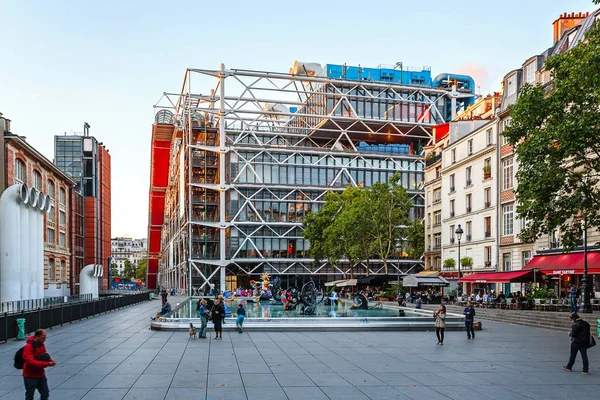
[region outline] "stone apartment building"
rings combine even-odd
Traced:
[[[116,265],[118,272],[122,274],[125,266],[125,261],[129,260],[132,264],[137,265],[143,260],[147,258],[147,239],[136,239],[121,237],[112,238],[111,242],[112,254],[112,264]]]

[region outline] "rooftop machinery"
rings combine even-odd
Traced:
[[[182,91],[175,94],[166,93],[157,105],[156,122],[153,126],[149,235],[149,276],[157,273],[158,285],[170,287],[204,286],[214,282],[221,289],[247,284],[248,280],[266,273],[280,276],[283,284],[299,277],[320,275],[330,279],[349,275],[349,265],[343,260],[337,266],[323,262],[315,266],[308,256],[309,245],[302,237],[302,221],[306,213],[319,210],[327,190],[341,191],[348,185],[371,186],[374,182],[387,180],[396,172],[401,174],[402,183],[413,199],[412,217],[423,217],[423,147],[432,141],[431,127],[450,119],[455,110],[472,103],[474,83],[470,77],[447,74],[432,80],[428,68],[416,71],[398,66],[390,68],[368,68],[296,62],[289,73],[221,69],[217,70],[191,69],[186,71]],[[421,261],[400,256],[388,261],[387,272],[380,260],[370,260],[354,268],[358,275],[398,274]],[[215,83],[197,92],[191,82],[205,84],[211,80]]]

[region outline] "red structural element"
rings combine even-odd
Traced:
[[[450,123],[442,123],[444,124],[439,124],[434,126],[432,130],[432,131],[434,135],[434,143],[438,143],[445,136],[449,133],[450,127]]]
[[[158,259],[161,247],[161,228],[164,221],[164,212],[165,194],[168,183],[168,177],[171,143],[172,138],[175,131],[174,125],[169,124],[154,124],[152,130],[151,155],[149,201],[148,242],[148,253],[146,286],[150,289],[157,289]]]

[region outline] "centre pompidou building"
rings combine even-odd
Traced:
[[[371,186],[375,182],[386,181],[396,172],[413,200],[412,218],[422,218],[424,205],[422,148],[432,142],[431,127],[450,120],[455,112],[473,102],[474,82],[469,76],[443,73],[433,80],[429,68],[409,69],[400,65],[374,68],[296,63],[288,73],[226,69],[222,64],[219,70],[187,69],[181,93],[166,93],[156,106],[156,121],[152,128],[148,281],[148,287],[205,287],[212,282],[220,289],[242,286],[264,274],[279,276],[284,287],[315,275],[322,281],[349,277],[349,265],[342,260],[336,266],[325,262],[314,263],[308,254],[310,245],[303,237],[302,220],[307,213],[320,210],[326,191],[343,191],[347,185]],[[355,275],[396,275],[422,262],[399,252],[384,272],[382,260],[370,260],[355,267]]]

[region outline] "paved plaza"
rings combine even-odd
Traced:
[[[52,400],[87,399],[189,400],[196,399],[311,399],[520,399],[598,399],[600,395],[600,350],[590,349],[590,376],[582,375],[580,358],[571,373],[560,370],[568,358],[569,340],[567,333],[488,322],[474,340],[467,340],[465,332],[447,332],[445,346],[436,346],[435,332],[298,332],[290,333],[246,332],[242,334],[225,331],[222,340],[189,340],[187,332],[149,331],[149,317],[160,307],[156,300],[49,330],[46,346],[58,365],[47,369]],[[24,342],[11,341],[0,345],[0,400],[24,399],[22,373],[12,367],[14,353]],[[178,300],[169,300],[174,307]]]

